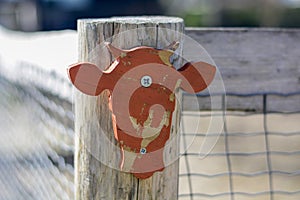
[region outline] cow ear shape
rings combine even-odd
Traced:
[[[124,54],[126,55],[126,51],[115,47],[110,43],[109,42],[105,42],[105,44],[108,49],[112,55],[115,59],[119,57],[120,55],[121,57],[123,53]]]
[[[91,63],[77,63],[75,64],[70,66],[68,69],[69,78],[74,86],[79,90],[85,94],[95,96],[99,95],[103,90],[107,89],[106,86],[105,76],[106,76],[97,66]]]
[[[189,93],[196,93],[206,89],[213,80],[216,71],[216,67],[207,63],[203,62],[196,62],[194,63],[186,63],[183,67],[178,70],[185,78],[186,79],[182,80],[181,87],[184,90]]]

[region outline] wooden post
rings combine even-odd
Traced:
[[[178,185],[178,169],[179,139],[177,132],[179,124],[180,109],[176,109],[173,114],[173,121],[171,135],[172,143],[165,152],[165,163],[170,164],[161,172],[157,172],[151,177],[147,179],[137,179],[131,174],[117,170],[114,166],[117,166],[120,158],[119,151],[116,150],[117,144],[114,137],[111,118],[111,113],[108,107],[108,101],[107,94],[103,93],[97,97],[91,97],[76,91],[75,100],[75,131],[76,135],[75,144],[75,175],[76,199],[126,199],[130,200],[137,199],[177,199]],[[162,48],[175,41],[181,42],[180,47],[177,51],[181,55],[182,45],[182,38],[181,34],[184,29],[183,19],[171,17],[126,17],[124,18],[94,19],[84,19],[78,21],[79,47],[79,61],[91,62],[104,69],[110,65],[112,58],[108,50],[104,45],[104,42],[110,42],[116,47],[124,49],[129,49],[138,46],[149,46],[157,48]],[[177,67],[181,66],[181,60],[175,57],[173,65]]]

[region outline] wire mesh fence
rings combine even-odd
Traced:
[[[1,129],[0,136],[0,199],[6,200],[21,199],[73,199],[74,187],[73,179],[74,171],[72,160],[74,150],[73,139],[73,115],[71,111],[71,103],[49,93],[44,93],[32,84],[20,84],[9,80],[0,75],[0,92],[1,96],[0,101],[0,125]]]
[[[211,116],[196,112],[186,112],[184,116],[186,117],[184,134],[187,141],[193,138],[194,142],[188,150],[184,153],[181,159],[180,186],[179,199],[228,199],[232,200],[237,199],[298,199],[300,196],[300,164],[299,160],[300,154],[300,126],[299,122],[300,116],[300,110],[288,110],[288,106],[284,107],[289,98],[296,98],[300,103],[300,93],[282,94],[263,94],[249,94],[245,95],[233,94],[227,95],[229,102],[232,96],[236,98],[241,98],[245,101],[254,97],[261,100],[260,104],[261,110],[246,111],[250,108],[244,108],[244,110],[235,111],[226,109],[225,96],[223,96],[223,110],[217,114],[224,119],[224,130],[212,152],[203,159],[199,159],[199,148],[206,134],[204,126],[198,133],[190,133],[189,130],[192,118],[199,117],[204,121]],[[276,110],[270,106],[273,102],[267,100],[272,97],[279,98],[282,106],[278,106]],[[215,137],[219,134],[210,134],[209,137]]]

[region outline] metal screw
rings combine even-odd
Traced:
[[[152,78],[150,76],[146,75],[142,77],[141,80],[141,85],[144,87],[149,87],[152,83]]]
[[[140,154],[146,154],[147,151],[146,148],[141,148],[140,150]]]

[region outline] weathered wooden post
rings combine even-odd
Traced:
[[[177,107],[173,113],[173,119],[171,133],[172,143],[166,151],[164,157],[165,163],[170,164],[161,172],[155,172],[154,175],[146,179],[139,179],[129,173],[123,172],[114,167],[119,165],[120,157],[117,144],[114,137],[111,112],[108,103],[108,94],[104,92],[100,95],[96,97],[88,96],[76,91],[75,100],[75,131],[76,135],[75,144],[75,173],[76,199],[126,199],[130,200],[137,199],[176,199],[178,186],[178,157],[179,149],[177,133],[179,124],[179,111]],[[171,17],[156,17],[134,17],[99,19],[84,19],[78,21],[79,53],[79,62],[90,62],[103,69],[110,65],[113,58],[105,46],[103,42],[110,42],[113,46],[124,49],[129,49],[140,46],[147,46],[161,49],[176,41],[180,42],[180,47],[176,50],[180,55],[183,43],[181,34],[184,29],[183,19]],[[172,64],[176,67],[181,66],[181,62],[176,55]]]

